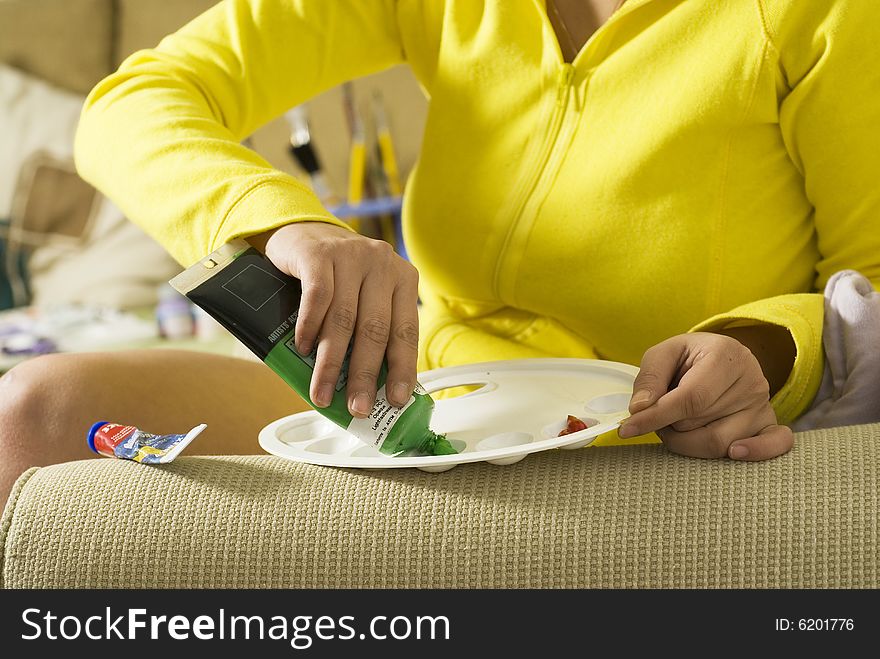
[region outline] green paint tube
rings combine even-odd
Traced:
[[[207,256],[170,281],[171,285],[214,318],[270,367],[310,405],[309,386],[315,362],[316,349],[309,355],[299,355],[294,344],[294,333],[302,292],[300,280],[281,272],[261,253],[242,240],[234,240]],[[435,401],[418,385],[406,405],[399,408],[390,404],[385,395],[386,363],[381,367],[376,401],[369,415],[363,419],[354,418],[348,411],[345,392],[351,349],[350,345],[330,405],[316,410],[360,439],[388,455],[441,455],[457,453],[446,438],[431,431],[429,427]]]

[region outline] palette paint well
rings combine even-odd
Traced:
[[[373,469],[396,468],[417,468],[431,472],[445,471],[463,463],[485,461],[500,465],[514,464],[532,453],[558,448],[573,449],[589,445],[601,434],[616,429],[628,414],[627,409],[638,367],[613,361],[576,359],[527,359],[481,363],[436,369],[420,374],[419,381],[435,399],[436,407],[431,426],[436,433],[444,433],[459,453],[455,455],[408,457],[388,456],[365,444],[315,411],[302,412],[278,420],[263,428],[259,436],[260,446],[269,453],[295,461],[327,466]],[[568,415],[576,416],[591,425],[587,429],[559,437]]]

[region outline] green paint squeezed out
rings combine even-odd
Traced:
[[[449,455],[458,453],[444,435],[437,434],[430,430],[429,425],[435,404],[429,394],[416,392],[413,396],[415,400],[402,414],[378,448],[381,453],[393,456]],[[286,345],[293,336],[292,331],[273,347],[264,360],[282,379],[321,414],[346,430],[353,419],[348,410],[344,386],[337,387],[330,405],[325,408],[316,408],[309,397],[309,388],[313,367],[301,356]],[[381,387],[385,384],[387,369],[383,363],[376,386]],[[347,360],[342,369],[348,370]]]

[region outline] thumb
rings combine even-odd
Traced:
[[[649,407],[667,393],[678,372],[684,353],[685,346],[677,337],[663,342],[651,348],[644,354],[640,366],[640,370],[633,384],[633,394],[630,401],[629,408],[630,414],[634,414]]]

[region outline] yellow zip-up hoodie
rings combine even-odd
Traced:
[[[572,64],[565,64],[541,0],[226,0],[151,49],[134,54],[88,96],[75,151],[80,171],[186,265],[230,239],[305,219],[343,224],[330,216],[308,189],[237,142],[290,107],[342,82],[406,61],[431,99],[421,157],[406,187],[404,220],[406,245],[423,278],[422,368],[493,359],[539,356],[599,357],[637,364],[646,347],[690,329],[717,329],[732,324],[773,323],[790,329],[798,352],[791,376],[773,400],[780,422],[790,422],[810,404],[822,376],[822,289],[831,273],[852,267],[880,284],[880,3],[865,0],[629,0],[593,35]]]

